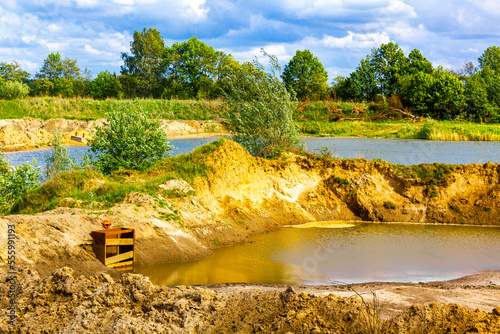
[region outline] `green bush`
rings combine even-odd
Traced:
[[[276,58],[268,55],[271,73],[264,72],[264,68],[256,59],[252,66],[243,66],[240,70],[233,73],[228,82],[229,90],[225,92],[226,106],[228,113],[228,129],[233,136],[234,140],[246,148],[253,156],[270,157],[278,155],[282,152],[297,147],[299,143],[299,138],[297,128],[293,121],[294,106],[292,97],[279,77],[280,68]]]
[[[6,160],[4,153],[0,151],[0,212],[8,212],[16,200],[17,200],[26,194],[29,190],[39,186],[40,168],[38,167],[35,168],[36,160],[33,160],[31,164],[27,163],[10,169]]]
[[[168,141],[165,132],[160,126],[159,121],[150,120],[148,113],[143,111],[142,108],[128,104],[123,106],[121,110],[109,112],[103,125],[96,128],[93,134],[90,144],[91,148],[93,165],[104,173],[109,175],[112,171],[123,169],[135,170],[142,171],[154,164],[157,161],[165,157],[172,147]]]
[[[0,92],[0,97],[7,100],[17,99],[25,97],[29,94],[30,90],[28,86],[28,85],[25,84],[20,82],[11,80],[11,81],[4,82],[6,83],[2,86],[2,88]]]
[[[60,131],[56,131],[52,139],[51,144],[52,149],[51,153],[44,156],[44,161],[46,164],[45,175],[46,179],[51,179],[63,172],[71,170],[79,169],[85,167],[77,165],[76,159],[71,158],[67,147],[63,143],[63,137]],[[87,157],[85,154],[84,159],[84,166],[87,161]]]

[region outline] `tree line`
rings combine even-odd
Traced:
[[[407,56],[396,43],[390,42],[372,50],[349,76],[335,78],[328,86],[328,75],[323,65],[309,50],[298,51],[281,71],[281,79],[288,90],[301,101],[329,99],[387,104],[394,108],[410,111],[415,115],[443,119],[460,119],[483,122],[500,122],[500,48],[495,46],[488,48],[478,60],[479,65],[475,66],[472,62],[466,62],[461,70],[449,70],[439,66],[435,68],[417,49],[411,51]],[[61,56],[58,52],[49,54],[33,78],[16,63],[0,63],[0,97],[6,99],[19,98],[29,95],[38,96],[87,97],[96,99],[119,98],[210,99],[221,97],[229,90],[228,78],[236,73],[252,73],[257,70],[252,62],[237,62],[233,56],[217,50],[194,37],[186,41],[166,46],[160,32],[152,28],[134,32],[129,53],[121,53],[123,63],[119,74],[102,71],[94,79],[89,70],[80,70],[76,59]]]

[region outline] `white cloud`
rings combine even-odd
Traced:
[[[332,48],[355,49],[368,49],[379,46],[381,44],[390,42],[390,39],[386,32],[376,33],[370,33],[364,34],[354,33],[349,30],[347,36],[339,38],[334,37],[330,36],[325,36],[320,41],[325,47]],[[311,42],[315,42],[312,39]]]
[[[54,23],[49,25],[46,28],[47,31],[51,33],[54,33],[60,30],[61,28],[61,27]]]
[[[478,49],[474,48],[469,48],[467,49],[463,49],[459,51],[462,53],[478,53],[479,51]]]
[[[69,43],[61,42],[56,42],[54,41],[52,42],[45,39],[40,39],[39,42],[40,46],[41,45],[50,52],[54,52],[63,51],[67,49],[69,45],[67,44]]]

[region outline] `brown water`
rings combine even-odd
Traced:
[[[258,236],[252,239],[252,243],[217,249],[214,256],[197,261],[149,266],[136,266],[136,272],[151,276],[153,283],[164,285],[225,283],[230,282],[261,283],[309,284],[314,285],[323,284],[377,281],[392,282],[424,282],[457,278],[484,270],[500,270],[500,228],[482,227],[360,223],[350,228],[329,229],[325,228],[308,228],[304,229],[286,228],[276,232]]]

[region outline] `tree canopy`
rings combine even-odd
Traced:
[[[133,35],[133,40],[130,44],[130,50],[131,54],[126,53],[122,53],[122,57],[124,64],[121,69],[122,74],[131,75],[137,78],[137,82],[140,91],[143,97],[152,97],[153,93],[157,86],[162,73],[162,66],[163,56],[165,48],[164,41],[157,29],[151,28],[148,29],[144,28],[142,32],[135,31]]]
[[[328,96],[328,87],[327,83],[328,79],[328,75],[321,62],[307,49],[303,51],[298,50],[295,55],[285,67],[281,76],[285,85],[288,90],[293,90],[299,100],[305,100],[309,99],[314,100],[323,99]]]

